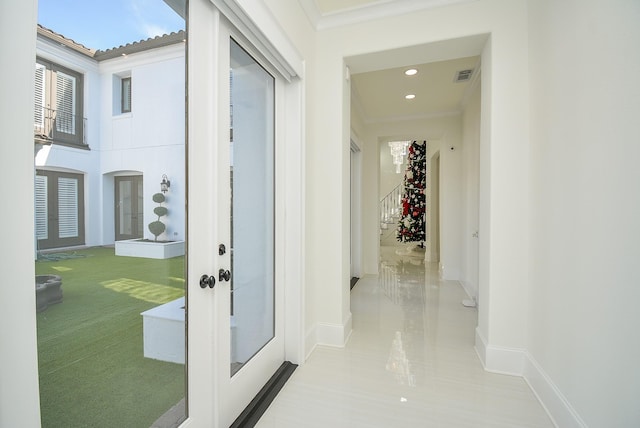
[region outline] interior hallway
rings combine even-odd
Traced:
[[[316,347],[304,366],[298,368],[257,425],[262,428],[311,427],[351,428],[360,427],[548,427],[554,426],[528,386],[522,378],[484,372],[474,349],[474,333],[477,315],[476,309],[465,308],[460,302],[468,296],[457,282],[439,280],[436,263],[423,263],[424,252],[410,251],[408,255],[399,255],[398,247],[386,245],[381,247],[380,275],[361,278],[352,291],[353,332],[345,348]]]

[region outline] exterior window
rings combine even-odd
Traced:
[[[34,132],[37,139],[58,143],[64,143],[84,146],[84,125],[82,99],[82,90],[83,78],[81,74],[54,64],[38,59],[35,68],[35,98],[34,121]]]
[[[131,112],[131,77],[121,78],[121,113],[127,113]]]
[[[77,83],[75,77],[59,71],[56,74],[56,118],[55,122],[56,126],[56,131],[70,135],[74,135],[76,131],[76,109],[77,105],[76,98],[76,93]]]

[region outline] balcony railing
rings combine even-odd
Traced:
[[[86,133],[87,119],[69,113],[37,105],[35,105],[34,114],[34,137],[37,142],[42,144],[59,143],[80,146],[84,148],[88,146],[86,139]]]

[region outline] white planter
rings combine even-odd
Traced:
[[[115,241],[115,255],[120,256],[139,257],[143,258],[166,259],[184,255],[185,251],[184,241],[158,242],[148,241],[137,239],[132,240]]]
[[[185,364],[185,297],[180,298],[141,313],[143,320],[143,357],[164,361],[182,364]]]

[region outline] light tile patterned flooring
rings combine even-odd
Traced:
[[[461,301],[467,297],[459,283],[439,279],[436,265],[422,262],[423,253],[413,251],[406,255],[398,255],[397,247],[381,247],[380,277],[364,277],[354,287],[351,297],[353,332],[345,348],[317,347],[304,365],[298,368],[258,424],[258,428],[282,428],[447,427],[553,427],[553,424],[523,379],[484,371],[473,347],[477,310],[462,306]]]

